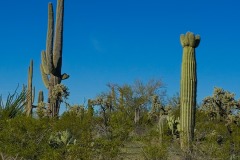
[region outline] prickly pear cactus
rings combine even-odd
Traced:
[[[76,144],[76,139],[74,139],[72,133],[71,135],[70,131],[66,130],[67,131],[60,131],[51,135],[50,136],[49,141],[49,145],[54,148],[57,148],[70,145],[71,144]]]
[[[180,123],[179,123],[180,121],[179,117],[177,118],[176,119],[174,115],[168,115],[167,118],[167,123],[170,130],[171,130],[172,136],[174,136],[174,138],[177,138],[178,134],[180,130]]]
[[[187,32],[184,36],[183,33],[180,37],[180,41],[183,48],[182,64],[181,73],[181,77],[180,98],[180,103],[181,101],[180,110],[180,142],[182,150],[187,151],[189,151],[191,147],[190,146],[194,136],[195,118],[196,102],[197,80],[196,65],[195,48],[199,46],[200,41],[200,37],[199,35],[195,35],[191,32]]]

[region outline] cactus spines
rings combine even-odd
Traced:
[[[31,60],[30,63],[30,65],[28,69],[28,78],[27,93],[27,98],[26,111],[26,115],[29,116],[32,114],[33,103],[34,101],[34,96],[35,88],[32,87],[33,71],[33,60]]]
[[[40,66],[42,77],[44,84],[48,90],[48,109],[50,114],[47,116],[54,117],[58,116],[61,101],[58,99],[51,100],[52,94],[52,92],[55,86],[61,83],[61,80],[67,79],[70,76],[65,73],[63,74],[61,73],[62,61],[62,51],[63,31],[63,27],[64,5],[64,0],[58,0],[57,7],[56,19],[55,34],[54,31],[54,27],[53,8],[52,3],[48,3],[48,27],[46,45],[46,51],[42,51],[41,56],[41,64]]]
[[[192,32],[187,32],[186,35],[181,35],[180,37],[180,41],[183,48],[182,64],[181,73],[180,102],[181,100],[180,113],[180,142],[182,150],[186,152],[190,151],[191,147],[191,143],[193,139],[194,135],[195,120],[196,100],[197,78],[196,67],[195,48],[199,45],[200,41],[200,36],[198,35],[195,36]]]

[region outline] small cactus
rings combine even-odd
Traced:
[[[163,115],[159,117],[158,127],[159,133],[159,141],[161,145],[163,143],[164,131],[165,126],[167,122],[167,115]]]
[[[32,87],[33,71],[33,60],[31,60],[30,63],[30,65],[28,69],[28,78],[27,93],[27,98],[26,107],[25,111],[26,109],[26,114],[27,116],[31,116],[32,114],[32,110],[34,106],[33,105],[35,93],[35,89],[36,88]]]
[[[173,136],[177,136],[180,130],[180,122],[179,124],[180,120],[179,117],[177,118],[176,119],[174,115],[169,115],[168,114],[167,119],[168,126],[171,131]]]
[[[70,145],[71,144],[76,144],[76,139],[74,139],[72,133],[71,135],[70,131],[66,130],[67,131],[60,131],[51,135],[49,139],[49,145],[53,148],[57,148]]]
[[[42,117],[46,116],[46,110],[45,106],[44,99],[43,91],[39,91],[38,100],[37,110],[37,114],[39,118],[44,118]]]

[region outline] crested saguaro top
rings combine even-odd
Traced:
[[[197,48],[200,42],[200,37],[199,35],[195,35],[191,32],[187,32],[186,35],[182,34],[180,36],[180,40],[182,47],[186,47],[188,46],[193,48]]]

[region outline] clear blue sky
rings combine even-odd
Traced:
[[[120,84],[127,83],[131,83],[137,79],[145,81],[152,78],[161,79],[166,84],[167,94],[170,96],[179,91],[182,50],[179,40],[180,34],[190,31],[201,35],[201,41],[199,46],[196,50],[197,55],[198,93],[198,101],[211,94],[214,86],[218,86],[235,93],[239,99],[240,95],[240,19],[240,0],[220,0],[216,1],[204,0],[110,0],[65,0],[64,34],[63,53],[63,66],[62,71],[68,73],[71,77],[63,83],[69,87],[70,93],[69,100],[70,104],[80,104],[84,102],[84,98],[93,98],[99,93],[107,89],[106,85],[108,82]],[[44,89],[46,98],[47,93],[42,81],[39,69],[40,61],[40,52],[45,49],[45,45],[47,26],[47,7],[49,0],[2,0],[0,4],[0,53],[1,57],[0,70],[1,75],[0,82],[0,92],[5,98],[8,92],[13,92],[18,84],[27,83],[27,69],[31,58],[34,60],[34,77],[33,81],[37,91]],[[56,11],[56,0],[52,0],[54,7]]]

